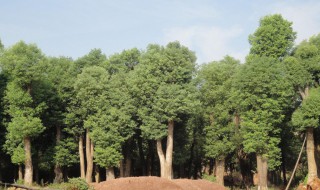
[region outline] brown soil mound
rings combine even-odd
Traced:
[[[226,190],[223,186],[204,180],[192,180],[184,179],[170,180],[162,178],[156,177],[129,177],[127,178],[120,178],[98,183],[91,184],[95,190]]]
[[[297,189],[298,190],[309,190],[307,189],[316,190],[320,190],[320,179],[318,178],[316,178],[312,180],[308,185],[300,184]]]

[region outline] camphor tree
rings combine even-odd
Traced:
[[[92,181],[93,167],[94,147],[94,143],[92,138],[90,134],[93,130],[93,126],[92,121],[89,119],[94,116],[101,111],[102,107],[104,106],[108,91],[108,84],[109,76],[107,72],[104,68],[97,66],[90,66],[92,67],[87,67],[83,69],[81,74],[78,75],[75,83],[74,87],[76,94],[76,99],[80,107],[78,108],[81,114],[81,118],[83,119],[83,126],[86,131],[86,158],[87,162],[86,181],[90,182]]]
[[[292,105],[291,101],[293,94],[291,92],[292,87],[288,85],[289,77],[285,70],[280,64],[278,60],[283,60],[292,50],[296,34],[292,28],[292,23],[284,19],[281,15],[276,14],[266,16],[260,19],[260,24],[256,31],[249,38],[249,43],[251,44],[250,53],[247,58],[247,62],[240,73],[245,76],[241,77],[245,84],[249,86],[243,87],[248,89],[253,87],[253,84],[257,85],[257,88],[250,90],[246,93],[240,93],[239,99],[242,100],[241,106],[245,111],[241,114],[242,120],[242,126],[244,130],[244,148],[246,152],[255,152],[257,156],[257,164],[259,176],[259,188],[267,188],[267,160],[269,160],[269,166],[276,166],[280,163],[275,155],[281,155],[277,146],[280,142],[279,133],[281,129],[277,127],[283,119],[282,112],[286,105]],[[257,146],[252,146],[252,141],[257,140]],[[274,67],[273,70],[265,67],[267,65]],[[259,125],[259,130],[253,129]],[[248,80],[242,78],[247,75]],[[264,141],[269,143],[261,145]],[[287,92],[287,96],[281,93]],[[257,81],[251,83],[250,80]],[[287,102],[284,100],[286,96]],[[239,90],[240,88],[235,87]],[[249,71],[244,70],[249,69]]]
[[[95,115],[93,115],[86,121],[85,126],[89,124],[92,126],[92,131],[91,136],[95,145],[94,161],[100,166],[106,168],[106,175],[107,180],[111,179],[115,177],[114,171],[114,167],[119,167],[120,162],[123,157],[121,150],[122,144],[133,135],[136,124],[132,119],[132,113],[134,109],[132,100],[128,92],[129,92],[125,73],[122,71],[112,75],[108,81],[104,81],[106,84],[106,88],[103,96],[101,96],[101,106]]]
[[[248,153],[255,153],[257,160],[257,169],[259,176],[259,189],[267,189],[267,173],[268,169],[274,169],[275,167],[280,165],[280,150],[278,146],[280,139],[279,135],[281,130],[279,126],[284,117],[283,112],[284,108],[289,105],[294,92],[283,65],[276,59],[268,57],[264,57],[252,56],[240,69],[238,73],[236,74],[234,84],[233,84],[240,109],[241,117],[241,132],[243,140],[244,151]]]
[[[319,84],[320,72],[320,35],[312,36],[307,42],[306,40],[302,42],[296,48],[292,57],[289,57],[284,60],[285,65],[290,74],[290,79],[292,84],[300,98],[300,102],[301,100],[303,106],[305,100],[308,99],[310,88],[318,88]],[[308,183],[314,179],[317,175],[317,170],[314,152],[314,140],[313,138],[314,134],[313,126],[309,126],[303,125],[298,129],[305,129],[307,137],[307,145],[308,171]],[[297,126],[302,124],[295,118],[295,123]]]
[[[24,180],[26,185],[31,185],[33,181],[33,171],[31,147],[32,138],[37,136],[43,132],[44,127],[40,118],[41,113],[46,107],[45,103],[38,98],[39,94],[36,94],[37,90],[42,86],[40,85],[44,67],[45,59],[40,50],[34,45],[29,45],[23,42],[19,42],[10,48],[6,49],[1,57],[1,66],[4,72],[7,72],[10,77],[10,83],[8,84],[5,99],[7,108],[7,112],[11,118],[8,124],[7,130],[8,132],[8,137],[14,135],[9,135],[12,133],[23,142],[25,157],[25,176]],[[10,138],[6,139],[10,141]]]
[[[86,98],[88,99],[92,98],[91,102],[94,101],[94,94],[90,94],[90,90],[90,86],[85,86],[89,84],[85,84],[80,82],[82,81],[88,80],[83,75],[81,80],[78,76],[82,73],[85,68],[94,66],[101,67],[100,69],[105,69],[106,65],[106,56],[98,49],[93,49],[86,55],[76,60],[73,66],[71,73],[74,73],[74,78],[69,78],[73,83],[73,90],[70,96],[71,100],[68,104],[67,108],[67,112],[65,122],[67,126],[65,131],[73,136],[78,139],[78,140],[80,171],[81,178],[86,179],[87,183],[92,181],[93,167],[93,143],[90,138],[90,132],[89,128],[84,128],[84,122],[89,114],[87,109],[94,109],[93,107],[97,105],[95,105],[85,104],[85,100]],[[82,91],[86,91],[90,96],[87,97],[82,97],[80,94],[85,92],[79,92],[80,87]],[[90,79],[96,80],[93,75]],[[80,83],[83,86],[76,86]],[[90,76],[88,73],[85,75]],[[84,147],[86,148],[84,152]],[[85,160],[87,163],[86,165]],[[94,88],[94,86],[91,87]],[[84,104],[84,106],[81,105]]]
[[[316,128],[320,126],[320,112],[319,108],[320,104],[320,92],[319,88],[314,88],[310,90],[309,94],[303,101],[301,105],[294,113],[292,117],[293,124],[298,127],[302,131],[306,131],[307,139],[307,147],[308,169],[308,183],[314,179],[315,178],[317,178],[317,168],[315,160],[315,156],[314,151],[315,153],[314,139],[313,132],[314,128]]]
[[[75,154],[76,141],[71,138],[65,131],[66,127],[65,123],[65,119],[67,112],[67,106],[70,104],[73,92],[73,86],[76,75],[74,69],[74,62],[70,58],[64,57],[54,58],[56,57],[48,58],[48,67],[46,68],[47,78],[48,83],[51,89],[46,92],[50,94],[47,103],[48,108],[44,122],[48,126],[50,126],[50,130],[55,132],[54,153],[54,169],[55,177],[54,182],[58,183],[62,182],[63,178],[63,167],[68,167],[77,162],[78,154]]]
[[[260,24],[257,30],[253,34],[249,36],[249,42],[251,45],[250,54],[255,55],[271,57],[276,58],[282,58],[290,53],[294,44],[294,41],[296,37],[296,33],[292,30],[292,22],[286,21],[279,13],[274,15],[269,15],[264,17],[260,19]]]
[[[210,158],[215,158],[217,171],[216,170],[217,183],[224,185],[225,161],[226,156],[234,151],[236,147],[234,139],[236,129],[233,120],[233,111],[231,105],[228,101],[232,93],[231,87],[232,81],[232,77],[235,73],[240,62],[228,56],[218,62],[212,62],[202,66],[198,76],[199,79],[202,104],[206,111],[206,119],[209,120],[209,124],[206,128],[206,143],[204,147],[205,148],[206,156]]]
[[[174,123],[180,120],[181,114],[186,114],[194,105],[193,97],[194,87],[190,84],[195,68],[195,56],[193,52],[182,46],[177,42],[173,42],[164,47],[157,45],[149,45],[146,52],[142,55],[140,64],[136,66],[131,80],[132,88],[132,94],[138,106],[138,114],[142,124],[140,127],[143,136],[149,139],[156,140],[157,148],[157,152],[159,157],[161,169],[161,177],[167,178],[171,179],[172,175],[173,141]],[[167,136],[166,151],[163,152],[162,139]]]

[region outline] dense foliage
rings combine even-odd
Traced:
[[[228,55],[223,59],[196,66],[196,54],[178,42],[171,42],[166,45],[150,44],[145,50],[131,49],[109,56],[104,55],[100,49],[93,49],[86,55],[75,60],[67,57],[46,57],[35,44],[27,44],[22,41],[10,47],[5,47],[0,43],[0,117],[0,181],[24,180],[27,185],[40,181],[61,183],[71,177],[82,177],[69,180],[70,184],[77,184],[77,189],[87,189],[87,183],[119,177],[154,175],[169,178],[202,178],[214,180],[218,183],[246,187],[253,186],[254,173],[259,172],[259,186],[262,190],[267,187],[267,177],[273,185],[287,184],[287,178],[292,172],[304,135],[307,134],[307,154],[304,154],[295,177],[296,184],[307,176],[308,181],[318,176],[320,151],[320,141],[316,139],[320,134],[320,93],[319,89],[320,71],[320,34],[295,45],[296,34],[292,28],[292,23],[286,20],[280,15],[269,15],[262,18],[257,29],[248,39],[252,46],[244,64]]]

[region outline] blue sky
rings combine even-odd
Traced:
[[[169,42],[177,40],[197,53],[198,63],[222,59],[227,54],[243,61],[249,50],[248,37],[258,26],[260,17],[269,14],[280,13],[288,20],[293,22],[293,28],[298,34],[297,43],[315,34],[320,33],[320,1],[316,0],[207,0],[120,0],[114,1],[103,0],[0,0],[0,39],[7,48],[20,40],[24,40],[28,43],[36,43],[47,56],[68,56],[75,59],[86,54],[93,48],[100,48],[108,56],[126,49],[136,47],[144,50],[148,44],[153,43],[164,45]]]

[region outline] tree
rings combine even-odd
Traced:
[[[34,45],[29,45],[23,42],[19,42],[12,47],[5,50],[1,58],[1,62],[4,72],[7,72],[11,82],[8,85],[6,95],[6,101],[8,109],[7,111],[11,118],[8,124],[8,133],[16,133],[23,142],[25,154],[25,184],[31,185],[33,180],[33,170],[31,152],[31,139],[38,136],[44,129],[41,119],[39,117],[41,113],[46,107],[44,101],[37,98],[36,92],[42,77],[44,65],[44,57],[39,49]]]
[[[135,67],[134,73],[132,76],[132,94],[136,99],[138,107],[138,115],[142,123],[141,128],[143,136],[149,139],[157,140],[157,152],[159,157],[161,169],[161,177],[171,178],[172,174],[173,135],[175,121],[179,121],[181,117],[181,114],[187,114],[193,105],[193,95],[195,90],[190,84],[195,67],[195,57],[193,53],[185,47],[181,46],[178,42],[173,42],[164,47],[157,45],[149,45],[146,53],[142,55],[139,65]],[[167,136],[166,152],[164,154],[162,147],[162,139]]]
[[[279,14],[269,15],[264,17],[260,19],[260,24],[257,30],[253,34],[249,36],[249,42],[251,45],[250,54],[254,55],[265,56],[276,58],[282,58],[287,55],[291,50],[293,46],[296,36],[296,32],[293,31],[292,27],[292,23],[286,20]]]
[[[284,108],[289,105],[294,92],[284,68],[276,59],[268,57],[262,57],[252,56],[236,75],[234,85],[236,96],[241,112],[241,132],[243,140],[244,151],[248,153],[256,153],[257,163],[257,168],[259,175],[259,186],[262,190],[267,188],[267,176],[268,164],[270,169],[273,169],[280,164],[280,150],[278,147],[280,140],[279,136],[281,129],[279,125],[282,121],[284,117],[283,112]]]
[[[104,106],[108,91],[108,84],[109,76],[107,72],[104,68],[97,66],[88,67],[83,69],[82,73],[78,75],[74,87],[76,94],[76,99],[79,103],[80,108],[79,109],[82,118],[84,123],[83,125],[86,131],[86,153],[87,165],[86,182],[92,182],[93,165],[94,147],[94,143],[90,135],[93,129],[92,122],[90,122],[90,118],[101,112],[102,106]]]
[[[292,117],[293,124],[298,127],[299,127],[299,130],[306,131],[307,139],[307,146],[308,168],[308,183],[314,179],[315,178],[317,178],[317,167],[316,165],[314,152],[315,152],[314,140],[313,129],[319,127],[320,125],[320,113],[319,109],[320,103],[320,92],[319,88],[314,88],[310,90],[309,94],[304,100],[301,105],[294,113]]]
[[[54,146],[54,169],[55,177],[54,182],[58,183],[62,182],[63,178],[63,174],[62,169],[63,166],[67,167],[77,162],[74,160],[78,155],[76,154],[69,154],[67,148],[70,148],[69,152],[74,152],[74,147],[76,144],[72,145],[72,143],[77,143],[72,141],[70,135],[65,132],[66,127],[65,123],[65,119],[67,114],[67,107],[70,103],[72,99],[73,91],[73,86],[75,78],[76,73],[74,70],[75,65],[73,61],[69,58],[65,57],[56,58],[53,57],[48,59],[48,66],[46,70],[47,81],[49,88],[45,93],[48,93],[47,104],[48,108],[45,114],[44,123],[50,131],[46,131],[46,133],[55,133]]]
[[[125,141],[132,137],[135,130],[136,124],[132,118],[132,114],[134,110],[133,102],[129,94],[129,87],[127,84],[126,74],[123,72],[119,72],[112,75],[109,81],[104,81],[106,87],[101,100],[101,105],[95,114],[93,115],[86,121],[85,126],[91,126],[92,128],[91,136],[95,145],[94,151],[95,150],[94,158],[96,163],[100,166],[106,168],[107,172],[107,180],[114,178],[114,171],[113,167],[118,167],[123,156],[121,151],[121,147]]]
[[[300,97],[298,103],[303,102],[307,99],[310,93],[310,88],[318,88],[319,85],[320,71],[320,35],[310,37],[309,41],[304,41],[300,43],[297,47],[294,52],[293,57],[289,57],[284,60],[285,65],[290,74],[290,78],[293,86]],[[308,151],[313,149],[314,145],[314,138],[313,140],[314,133],[313,129],[310,125],[309,127],[305,126],[307,138],[307,143],[308,173],[308,183],[312,181],[317,175],[317,170],[315,158],[314,151]]]
[[[224,176],[225,160],[226,156],[234,151],[236,147],[234,136],[236,131],[233,120],[233,109],[230,105],[229,100],[232,94],[231,86],[232,82],[232,77],[236,72],[237,67],[238,69],[239,62],[228,56],[218,62],[212,62],[202,66],[198,76],[199,78],[201,96],[202,104],[206,111],[206,119],[209,124],[206,128],[206,143],[204,147],[207,157],[211,158],[215,158],[217,170],[217,182],[222,185],[224,185]]]
[[[71,95],[71,100],[67,107],[68,112],[66,116],[65,122],[67,126],[66,131],[78,139],[79,154],[80,166],[80,172],[81,178],[83,178],[90,182],[92,181],[93,165],[93,145],[90,139],[89,130],[84,128],[84,122],[88,114],[87,110],[81,106],[84,101],[84,96],[82,101],[77,88],[81,88],[75,83],[81,83],[80,79],[76,76],[81,74],[85,68],[94,66],[103,68],[104,70],[107,66],[106,61],[106,56],[102,53],[100,49],[93,49],[86,55],[76,60],[71,73],[74,73],[74,78],[71,78],[73,88]],[[88,95],[90,92],[90,87],[85,86],[89,84],[82,83],[84,91],[86,88]],[[91,97],[94,101],[93,93],[87,98]],[[85,164],[85,152],[86,154],[86,158],[87,164]],[[84,144],[85,143],[86,150],[84,153]],[[86,105],[84,106],[95,106],[93,105]],[[84,141],[84,133],[86,137]],[[90,77],[94,79],[94,76]],[[87,170],[86,169],[85,166],[87,166]],[[84,172],[87,171],[87,172],[87,174]],[[85,75],[89,75],[88,73]]]

